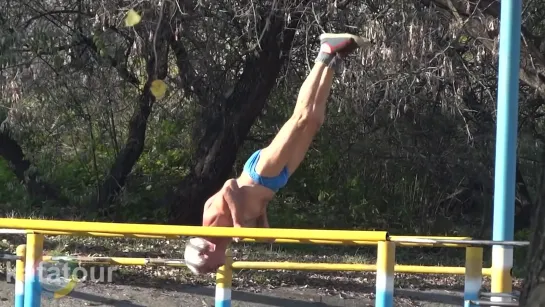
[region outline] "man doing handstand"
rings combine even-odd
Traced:
[[[269,203],[279,189],[285,186],[289,178],[296,170],[304,158],[314,137],[324,122],[327,100],[329,96],[336,67],[342,59],[350,53],[366,44],[366,39],[349,34],[321,34],[320,39],[320,49],[313,67],[300,89],[295,107],[292,115],[268,146],[253,153],[244,165],[243,171],[238,178],[227,180],[221,190],[208,199],[204,207],[202,226],[231,227],[269,227],[266,210]],[[224,263],[226,250],[232,239],[228,238],[208,237],[210,238],[192,238],[186,246],[184,261],[194,274],[211,273]]]

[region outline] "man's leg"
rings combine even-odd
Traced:
[[[270,177],[277,176],[286,165],[291,175],[296,170],[304,158],[308,149],[325,118],[326,103],[330,93],[336,62],[340,60],[339,55],[345,56],[366,43],[362,38],[347,34],[325,34],[321,37],[321,47],[314,66],[301,87],[293,114],[280,130],[269,146],[261,151],[260,159],[256,166],[256,170],[261,176]]]

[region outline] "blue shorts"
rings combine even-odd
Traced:
[[[286,185],[289,178],[289,171],[287,167],[284,167],[280,173],[280,174],[274,177],[265,177],[258,174],[255,169],[260,157],[261,149],[253,153],[247,161],[244,166],[244,171],[257,183],[275,192],[278,192],[278,190]]]

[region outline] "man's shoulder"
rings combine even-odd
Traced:
[[[218,210],[217,206],[222,204],[223,200],[222,199],[227,192],[225,188],[222,188],[207,199],[204,206],[206,211],[207,209],[212,210]]]
[[[205,203],[205,207],[209,206],[220,193],[222,191],[219,191],[215,193],[207,199]]]

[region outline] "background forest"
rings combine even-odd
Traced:
[[[351,59],[336,80],[325,125],[301,168],[270,208],[271,222],[275,227],[386,228],[394,232],[489,236],[493,184],[499,4],[493,1],[471,2],[459,0],[415,1],[155,1],[127,2],[68,0],[44,1],[0,1],[3,13],[0,17],[0,84],[2,97],[0,147],[0,197],[2,214],[37,215],[50,217],[199,224],[203,201],[228,177],[237,175],[250,152],[267,144],[292,112],[296,94],[315,56],[319,34],[325,31],[357,33],[375,41],[374,46]],[[529,1],[524,5],[517,183],[517,231],[527,227],[538,178],[543,167],[543,107],[545,90],[543,24],[543,1]],[[168,92],[158,100],[149,92],[152,80],[164,80]],[[135,27],[127,27],[124,21],[129,8],[139,12],[143,19]]]

